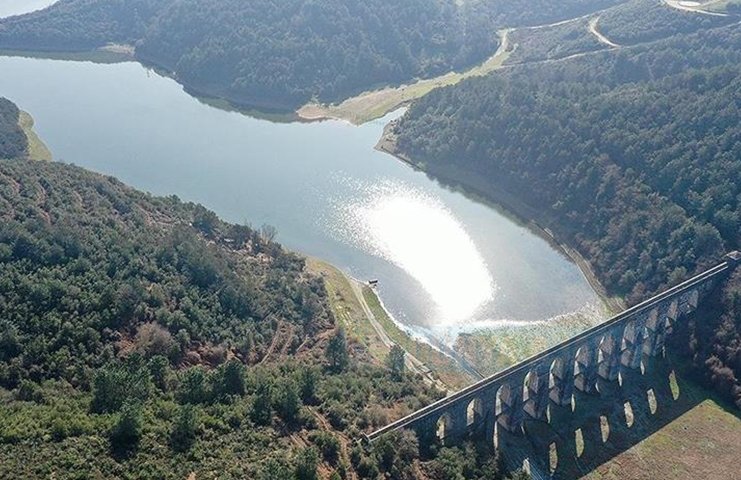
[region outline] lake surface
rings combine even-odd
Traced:
[[[600,302],[576,266],[537,235],[496,210],[446,188],[389,155],[373,150],[384,126],[395,115],[358,127],[334,120],[318,123],[275,123],[211,107],[188,95],[178,84],[135,63],[104,64],[0,56],[0,93],[34,116],[37,130],[57,159],[115,176],[134,187],[160,195],[176,194],[182,199],[202,203],[228,221],[278,227],[278,240],[291,249],[327,260],[359,279],[379,279],[379,295],[397,320],[416,332],[451,341],[458,331],[505,323],[538,321],[592,307]]]

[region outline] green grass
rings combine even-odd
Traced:
[[[535,323],[531,325],[506,326],[461,334],[456,343],[456,349],[484,375],[490,375],[568,339],[595,325],[607,316],[607,312],[586,312],[567,315],[542,323]]]
[[[342,322],[349,336],[362,344],[379,365],[384,363],[390,349],[383,342],[365,314],[350,284],[351,280],[334,266],[317,259],[310,258],[307,262],[308,269],[323,277],[327,290],[331,308],[337,319]],[[399,345],[427,366],[435,378],[440,379],[448,388],[457,389],[469,384],[472,380],[452,359],[433,348],[429,344],[415,340],[394,322],[383,307],[375,292],[365,285],[362,291],[365,300],[377,321],[392,341]]]
[[[474,379],[467,375],[457,364],[454,360],[438,351],[427,343],[416,340],[400,328],[390,317],[380,302],[379,298],[371,288],[366,286],[363,290],[364,296],[376,319],[382,326],[391,339],[427,366],[437,378],[450,387],[456,389],[461,388],[472,383]]]
[[[19,124],[26,135],[28,142],[28,158],[33,160],[48,161],[52,161],[52,153],[36,133],[34,129],[34,120],[28,112],[21,111],[20,113]]]
[[[337,320],[341,322],[349,336],[364,345],[373,358],[379,363],[383,362],[389,351],[378,336],[370,323],[367,319],[361,306],[357,299],[350,283],[351,280],[335,267],[318,259],[310,258],[306,262],[309,270],[323,277],[331,308]]]
[[[692,478],[708,480],[724,480],[732,478],[738,471],[738,460],[741,456],[741,422],[738,413],[717,400],[702,387],[680,376],[680,398],[695,405],[633,446],[620,453],[582,478],[592,480],[618,480],[622,479],[671,480],[682,478]]]

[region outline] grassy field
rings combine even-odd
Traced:
[[[454,360],[438,351],[427,343],[416,340],[401,329],[397,325],[389,316],[383,307],[374,291],[368,287],[364,287],[363,294],[376,319],[382,326],[391,339],[424,364],[431,371],[432,375],[440,380],[447,386],[455,390],[462,388],[476,381],[462,370]]]
[[[436,88],[457,84],[466,78],[485,75],[501,67],[510,55],[507,38],[508,30],[503,30],[498,33],[501,39],[500,47],[494,55],[481,64],[464,72],[451,72],[441,76],[430,79],[420,80],[412,84],[386,88],[379,90],[367,92],[348,99],[337,105],[327,105],[312,103],[301,108],[297,113],[303,120],[315,120],[331,118],[346,120],[354,124],[362,124],[381,117],[390,112],[416,99],[420,98]]]
[[[582,478],[589,480],[619,480],[623,479],[648,480],[701,479],[706,480],[727,480],[738,478],[741,453],[741,419],[738,411],[734,411],[712,398],[705,389],[690,381],[683,381],[680,396],[694,406],[635,445],[610,459]]]
[[[608,311],[601,311],[595,308],[563,316],[544,322],[535,322],[531,324],[505,326],[462,334],[458,337],[455,349],[484,375],[491,375],[513,364],[572,337],[597,324],[609,316]]]
[[[27,112],[21,111],[20,115],[19,124],[26,135],[28,142],[28,157],[33,160],[50,161],[52,160],[52,154],[45,144],[38,136],[33,128],[34,124],[33,118]]]
[[[344,325],[349,336],[364,345],[372,357],[379,363],[383,363],[388,355],[389,349],[377,332],[365,312],[350,282],[354,282],[334,266],[320,260],[309,258],[307,264],[309,269],[323,277],[328,293],[332,310],[337,318]],[[474,381],[457,364],[454,360],[436,350],[426,343],[417,341],[397,326],[384,309],[374,291],[367,286],[363,286],[362,295],[373,315],[391,341],[399,345],[428,368],[430,376],[444,384],[447,389],[457,389],[467,385]]]

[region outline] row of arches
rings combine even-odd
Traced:
[[[644,386],[643,395],[635,396],[633,392],[601,411],[577,417],[553,427],[534,427],[534,424],[527,424],[526,433],[536,437],[535,443],[528,443],[533,449],[527,455],[530,461],[534,460],[545,471],[554,475],[559,468],[562,458],[567,462],[579,457],[588,461],[595,459],[603,445],[613,442],[609,448],[615,448],[615,442],[623,442],[626,435],[630,436],[641,435],[650,419],[658,414],[656,393],[653,386],[649,388]],[[513,436],[501,425],[495,422],[493,431],[486,431],[492,437],[485,437],[487,441],[491,441],[493,449],[507,448],[514,445],[517,453],[517,446],[530,441],[521,436]],[[472,420],[483,413],[479,410],[482,403],[478,398],[469,402],[466,411],[467,425],[471,425]],[[664,379],[665,387],[676,382],[675,374],[671,370]],[[446,427],[446,423],[454,420],[446,414],[441,422],[441,434]],[[678,400],[679,393],[672,385],[670,394],[674,401]]]
[[[465,421],[446,412],[438,417],[436,434],[442,442],[452,431],[457,434],[468,433],[482,427],[487,414],[493,414],[497,424],[511,431],[520,428],[525,414],[534,419],[550,422],[549,405],[554,404],[575,409],[574,390],[599,394],[599,378],[622,385],[622,371],[627,368],[645,373],[645,361],[648,357],[664,355],[664,341],[677,317],[696,307],[699,300],[699,291],[693,290],[685,294],[683,298],[658,306],[642,316],[631,320],[601,335],[598,340],[586,339],[585,344],[574,351],[546,360],[535,366],[524,376],[495,388],[494,404],[487,409],[485,400],[480,396],[466,400]]]

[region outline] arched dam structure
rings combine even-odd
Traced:
[[[732,252],[720,264],[619,314],[603,323],[413,413],[368,435],[365,440],[371,443],[384,435],[404,429],[414,431],[420,440],[420,448],[436,445],[452,445],[466,438],[484,438],[491,441],[509,469],[525,467],[535,479],[558,478],[577,478],[636,443],[693,406],[680,403],[671,361],[665,357],[665,341],[676,325],[697,308],[699,303],[741,262],[741,252]]]

